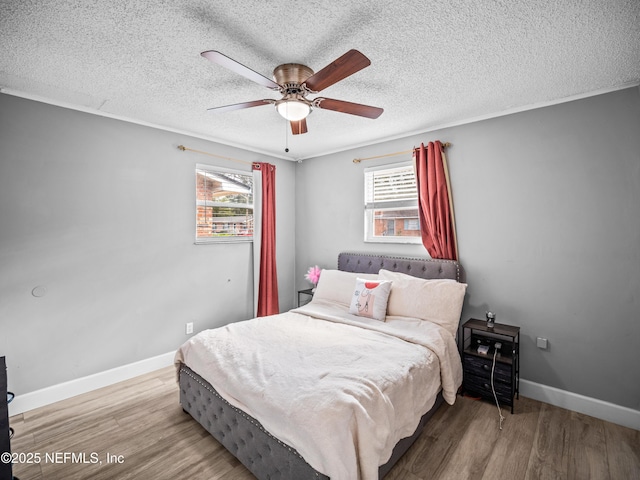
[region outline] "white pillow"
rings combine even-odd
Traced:
[[[361,278],[357,278],[355,287],[351,301],[349,313],[378,320],[384,321],[386,317],[387,304],[392,284],[390,281],[375,280],[369,280]]]
[[[350,306],[355,284],[358,277],[369,280],[378,278],[377,274],[354,273],[336,270],[329,270],[323,269],[313,297],[314,300],[324,300],[339,303],[347,307]]]
[[[442,326],[455,336],[457,332],[467,285],[454,280],[442,279],[436,279],[428,280],[410,276],[405,274],[381,269],[379,273],[380,279],[389,280],[393,283],[387,306],[387,315],[393,315],[418,318],[431,321]]]

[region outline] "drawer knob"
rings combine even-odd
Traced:
[[[491,369],[490,368],[489,365],[484,364],[483,367],[483,369],[487,371]]]

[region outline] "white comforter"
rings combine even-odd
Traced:
[[[176,365],[184,363],[203,377],[228,401],[257,419],[273,435],[295,448],[312,467],[335,480],[378,479],[378,467],[390,459],[394,445],[401,439],[413,434],[421,416],[431,408],[441,387],[446,401],[452,405],[462,378],[461,364],[455,341],[449,332],[430,322],[399,317],[387,317],[386,323],[350,315],[342,307],[320,301],[286,313],[240,322],[201,332],[182,345],[175,355]]]

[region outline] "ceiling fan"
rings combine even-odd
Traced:
[[[317,93],[370,65],[370,60],[360,52],[352,49],[316,73],[309,67],[296,63],[281,64],[274,69],[272,80],[260,74],[219,52],[214,50],[202,52],[203,57],[238,74],[272,90],[281,92],[282,96],[279,100],[263,99],[207,109],[211,112],[224,112],[270,104],[275,106],[279,114],[289,121],[294,135],[307,133],[306,117],[316,108],[330,110],[374,119],[379,117],[383,112],[382,108],[375,107],[323,97],[318,97],[312,100],[307,98],[307,95]]]

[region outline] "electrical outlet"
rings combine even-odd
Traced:
[[[186,335],[193,334],[193,322],[187,322],[185,326],[185,333]]]

